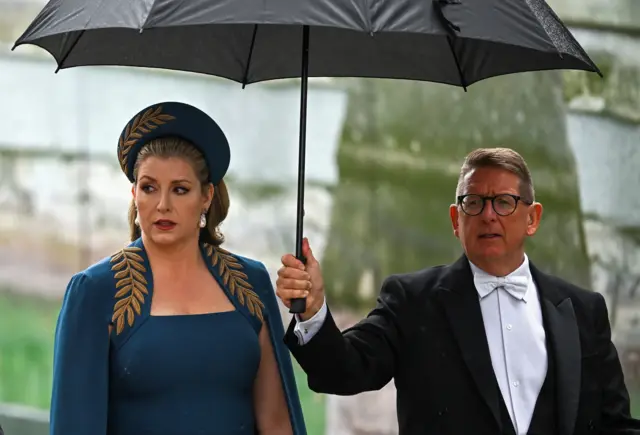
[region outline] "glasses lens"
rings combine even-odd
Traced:
[[[516,207],[516,202],[515,198],[509,195],[498,195],[494,201],[494,210],[499,214],[504,216],[513,213]]]
[[[481,196],[477,195],[468,195],[462,200],[461,205],[464,212],[470,215],[474,215],[478,214],[482,211],[484,202]]]
[[[515,210],[517,203],[516,199],[512,196],[504,194],[496,196],[493,202],[493,207],[495,212],[500,215],[505,216],[512,214]],[[462,200],[461,205],[464,212],[470,215],[478,215],[483,211],[484,201],[480,195],[468,195]]]

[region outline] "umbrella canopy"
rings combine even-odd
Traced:
[[[480,80],[504,74],[548,69],[576,69],[599,72],[596,66],[544,0],[383,0],[374,2],[346,0],[270,0],[266,2],[251,0],[127,0],[113,1],[89,0],[51,0],[14,45],[34,44],[48,51],[57,61],[59,69],[85,65],[118,65],[175,69],[219,76],[245,84],[301,76],[303,26],[309,26],[309,77],[365,77],[422,80],[466,87]]]
[[[278,0],[111,0],[51,0],[14,45],[33,44],[45,49],[56,59],[59,69],[91,65],[114,65],[162,68],[216,75],[245,84],[277,79],[301,77],[301,93],[296,240],[296,256],[304,261],[302,247],[305,164],[307,89],[308,77],[363,77],[420,80],[465,87],[486,78],[518,72],[560,69],[572,69],[601,72],[544,0]],[[305,312],[305,300],[293,301],[290,312]]]

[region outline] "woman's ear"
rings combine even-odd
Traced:
[[[205,196],[204,209],[209,210],[213,201],[215,194],[215,189],[212,183],[209,183],[206,191]]]

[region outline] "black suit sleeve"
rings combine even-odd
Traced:
[[[315,392],[339,395],[351,395],[381,389],[393,378],[397,364],[399,350],[405,340],[402,325],[407,322],[408,308],[405,290],[397,278],[391,277],[384,282],[375,308],[359,323],[341,333],[334,321],[329,310],[323,325],[314,337],[305,345],[299,345],[293,330],[295,319],[290,324],[285,340],[293,355],[307,375],[309,387]]]
[[[606,302],[601,294],[597,293],[597,301],[594,308],[595,323],[598,345],[598,353],[601,359],[601,384],[603,393],[602,400],[602,426],[601,435],[640,435],[640,422],[630,417],[630,401],[617,351],[611,339],[611,330]]]

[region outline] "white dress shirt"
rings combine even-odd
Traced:
[[[530,272],[528,259],[526,255],[523,264],[513,272],[505,277],[495,277],[488,274],[473,264],[470,264],[474,277],[474,283],[479,296],[485,331],[487,337],[493,369],[506,406],[517,435],[526,435],[530,424],[539,393],[545,380],[548,364],[546,350],[546,337],[544,329],[538,292]],[[302,322],[297,315],[294,331],[301,345],[308,343],[322,326],[327,314],[326,299],[321,309],[312,318]]]
[[[522,435],[527,434],[538,396],[546,376],[548,363],[546,345],[546,338],[537,288],[532,278],[526,255],[523,264],[513,272],[505,277],[493,277],[471,263],[475,284],[480,300],[480,305],[493,368],[501,393],[517,434]]]

